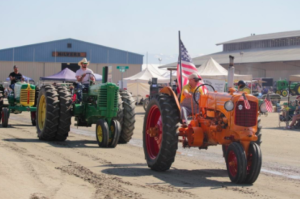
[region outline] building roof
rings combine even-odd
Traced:
[[[265,34],[255,35],[250,36],[238,39],[228,41],[219,43],[215,44],[217,45],[227,44],[234,43],[249,42],[253,41],[266,40],[278,39],[292,37],[300,37],[300,30],[295,30],[297,31],[290,31],[274,33]]]
[[[65,39],[46,42],[28,45],[11,48],[3,49],[0,50],[0,61],[13,61],[40,62],[51,62],[72,63],[76,63],[82,59],[82,57],[74,56],[54,56],[53,53],[56,52],[76,52],[80,52],[85,53],[86,58],[93,63],[107,63],[111,64],[118,63],[139,64],[143,64],[143,55],[100,45],[83,41],[78,40],[69,38],[70,39]],[[71,47],[68,47],[68,44],[71,44]]]
[[[235,57],[234,63],[263,63],[267,62],[290,61],[299,61],[300,59],[300,48],[296,46],[291,46],[293,47],[276,48],[260,49],[253,49],[240,51],[222,52],[215,53],[194,58],[193,57],[193,62],[196,66],[200,66],[201,65],[205,62],[211,57],[215,60],[220,64],[229,64],[229,55],[231,55]],[[160,68],[173,68],[177,67],[177,62],[169,64],[158,67]]]

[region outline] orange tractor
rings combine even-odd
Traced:
[[[174,161],[179,141],[185,147],[197,147],[200,149],[205,149],[209,146],[220,144],[222,145],[223,153],[226,163],[228,174],[232,182],[251,184],[255,182],[260,172],[262,163],[262,156],[260,147],[261,139],[261,129],[258,118],[259,114],[259,110],[267,112],[265,103],[258,107],[258,98],[248,94],[239,92],[232,86],[227,93],[212,91],[197,97],[196,93],[193,94],[193,99],[198,105],[192,108],[194,112],[190,115],[191,119],[188,125],[181,125],[178,130],[178,124],[180,121],[180,112],[181,110],[179,102],[175,94],[170,87],[165,87],[161,89],[159,94],[152,98],[148,105],[144,121],[143,133],[144,151],[146,160],[148,165],[152,170],[161,171],[165,171],[169,169]],[[245,97],[248,102],[249,107],[245,108]],[[214,88],[210,85],[204,84],[198,87],[205,85]]]

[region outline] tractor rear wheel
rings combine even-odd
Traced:
[[[2,122],[2,127],[7,127],[8,126],[9,114],[9,109],[7,108],[2,108],[2,114],[1,112],[2,118],[1,116]]]
[[[121,123],[122,128],[120,137],[119,142],[120,143],[125,143],[129,142],[133,134],[133,133],[135,126],[135,101],[131,95],[128,91],[124,90],[125,91],[121,91],[120,94],[122,98],[123,104],[123,123]]]
[[[40,140],[54,140],[58,129],[59,119],[59,100],[57,90],[51,85],[46,85],[40,88],[39,95],[37,102],[36,120],[37,124],[36,126],[37,130],[37,133]]]
[[[118,110],[117,115],[114,119],[113,117],[113,120],[118,120],[121,126],[122,126],[123,122],[123,111],[124,111],[122,98],[119,92],[118,95]]]
[[[116,147],[119,141],[120,136],[121,132],[121,126],[119,121],[117,120],[112,120],[111,123],[110,130],[112,133],[112,137],[109,142],[109,147],[114,148]]]
[[[296,93],[296,95],[300,95],[300,84],[297,84],[294,89],[294,90]]]
[[[62,86],[58,86],[57,89],[59,101],[59,108],[60,106],[59,115],[59,119],[58,130],[56,134],[55,139],[59,141],[65,141],[68,136],[69,130],[70,132],[71,120],[71,116],[72,100],[71,95],[67,88]]]
[[[226,162],[227,170],[230,180],[234,183],[243,183],[245,180],[247,172],[247,161],[245,152],[241,144],[236,142],[234,142],[229,145],[229,146],[226,153]]]
[[[180,119],[180,114],[176,104],[174,98],[166,94],[162,94],[160,93],[151,99],[148,106],[144,119],[143,132],[143,146],[146,160],[149,167],[153,170],[160,171],[165,171],[169,169],[174,161],[176,153],[178,147],[177,124]]]
[[[109,143],[109,131],[107,122],[103,119],[101,119],[97,122],[96,127],[96,134],[97,142],[100,148],[101,147],[108,147]]]
[[[281,94],[283,97],[287,97],[288,95],[288,90],[283,90],[282,89]]]
[[[250,143],[249,149],[249,153],[247,159],[247,175],[244,183],[249,184],[251,184],[255,182],[260,173],[262,162],[262,156],[260,146],[255,143]]]

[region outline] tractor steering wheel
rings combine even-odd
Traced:
[[[206,86],[210,86],[213,90],[215,93],[215,90],[213,86],[209,84],[202,84],[198,86],[195,90],[193,94],[193,98],[197,105],[199,105],[198,101],[196,99],[196,95],[195,95],[199,88],[206,85]],[[200,91],[199,94],[201,95]]]

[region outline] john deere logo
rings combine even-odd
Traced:
[[[243,108],[242,104],[241,106],[240,104],[238,107],[239,110],[242,110]]]

